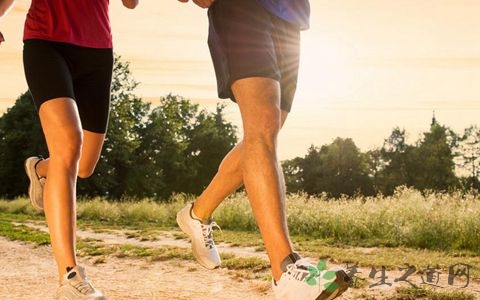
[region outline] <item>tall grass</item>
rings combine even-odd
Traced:
[[[480,255],[480,201],[476,196],[469,194],[421,193],[413,189],[399,188],[393,196],[361,197],[346,198],[335,200],[322,196],[318,197],[309,197],[303,194],[295,194],[287,196],[287,214],[290,233],[312,239],[328,239],[342,244],[368,246],[401,246],[439,250],[466,250]],[[100,198],[79,202],[78,209],[78,217],[82,220],[100,220],[107,223],[135,224],[140,223],[153,223],[157,226],[176,227],[175,215],[186,203],[194,200],[192,196],[176,195],[167,202],[156,202],[147,199],[139,201],[110,202]],[[257,227],[245,194],[239,192],[228,199],[216,210],[214,216],[217,222],[223,229],[243,231],[256,231]],[[28,202],[22,199],[13,201],[0,201],[0,212],[27,214],[32,213],[28,207]]]
[[[150,199],[145,199],[138,201],[130,201],[114,202],[108,201],[102,198],[96,198],[79,202],[77,213],[79,219],[84,220],[100,220],[109,223],[115,223],[133,225],[141,223],[153,223],[157,226],[168,227],[176,226],[176,213],[184,206],[186,202],[190,202],[195,199],[190,196],[180,194],[174,196],[166,202],[156,202]]]
[[[455,193],[451,194],[437,193],[429,193],[425,195],[413,189],[399,188],[392,197],[361,197],[345,198],[334,200],[323,197],[309,197],[303,194],[297,194],[289,195],[287,201],[287,212],[289,228],[291,234],[314,238],[328,239],[345,244],[368,246],[402,246],[440,250],[469,250],[480,254],[480,201],[474,195]],[[220,207],[216,215],[217,222],[225,228],[240,230],[250,230],[255,227],[254,222],[245,195],[239,194]]]
[[[294,196],[290,198],[288,207],[290,231],[295,234],[304,234],[314,237],[329,238],[348,243],[365,241],[390,246],[406,245],[412,247],[435,249],[467,249],[479,251],[480,234],[479,201],[472,195],[431,193],[426,195],[411,189],[399,188],[392,197],[366,197],[346,198],[338,200],[316,199]]]

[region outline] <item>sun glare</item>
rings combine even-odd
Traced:
[[[353,93],[355,70],[353,64],[355,56],[355,49],[350,45],[337,37],[305,35],[302,41],[301,65],[300,75],[303,85],[299,91],[300,94],[324,98],[343,98]]]

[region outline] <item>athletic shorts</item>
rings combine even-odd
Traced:
[[[97,133],[105,133],[108,121],[113,63],[113,49],[100,49],[83,47],[65,43],[54,42],[37,39],[24,41],[23,57],[25,74],[28,86],[36,107],[38,111],[41,105],[48,100],[65,97],[75,100],[83,129]]]
[[[298,27],[277,17],[266,10],[254,0],[218,0],[208,9],[209,23],[209,31],[208,42],[217,80],[218,94],[220,98],[229,98],[235,101],[231,86],[236,80],[252,77],[262,77],[271,78],[280,82],[281,94],[281,110],[290,111],[296,89],[298,73],[300,50],[300,32]]]

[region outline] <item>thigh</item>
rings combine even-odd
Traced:
[[[59,156],[64,157],[74,157],[79,156],[82,143],[82,133],[80,121],[77,108],[73,99],[67,98],[57,98],[44,102],[39,110],[39,115],[42,127],[45,137],[50,155],[50,157],[55,157]]]
[[[263,77],[280,80],[280,73],[277,65],[274,42],[271,35],[274,28],[272,21],[273,16],[254,0],[244,0],[240,1],[228,0],[222,0],[214,3],[209,10],[209,46],[217,78],[218,90],[220,98],[230,98],[235,101],[235,96],[231,89],[231,85],[237,80],[252,77]]]
[[[110,103],[110,97],[113,63],[113,54],[112,49],[95,49],[75,46],[72,56],[74,61],[73,83],[76,100],[83,129],[92,133],[105,134],[108,122]]]
[[[26,40],[24,43],[23,58],[25,75],[29,90],[32,96],[38,111],[43,103],[51,99],[66,98],[75,99],[72,78],[68,61],[59,48],[57,43],[41,40]]]

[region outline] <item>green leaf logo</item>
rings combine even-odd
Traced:
[[[315,267],[309,266],[308,268],[309,272],[309,276],[305,278],[307,279],[306,280],[307,284],[312,285],[310,286],[317,285],[317,280],[315,279],[319,276],[319,272]]]
[[[336,272],[334,271],[330,271],[332,270],[325,272],[323,276],[322,277],[323,279],[330,280],[336,277]]]
[[[318,263],[316,268],[312,266],[308,266],[309,275],[305,279],[308,285],[312,286],[314,285],[318,285],[320,291],[322,286],[321,279],[330,280],[334,279],[336,276],[336,271],[331,270],[324,272],[320,279],[320,276],[325,269],[326,271],[326,261],[322,258]],[[322,285],[328,292],[332,292],[339,288],[338,284],[334,282],[328,282]],[[318,277],[318,282],[316,281]]]
[[[318,271],[320,271],[320,272],[326,269],[326,261],[323,259],[322,259],[318,262],[317,267]]]
[[[331,292],[335,291],[339,287],[337,283],[333,282],[329,282],[324,285],[324,286],[327,291]]]

